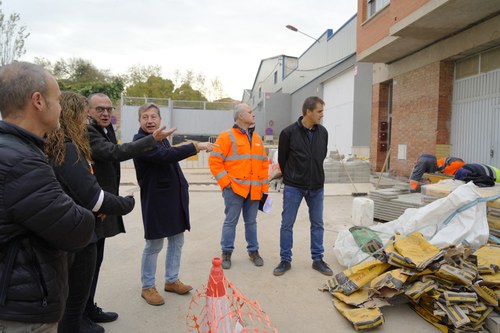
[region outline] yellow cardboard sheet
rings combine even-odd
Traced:
[[[377,308],[370,309],[366,308],[358,308],[350,306],[346,304],[339,300],[334,299],[333,302],[336,309],[348,320],[353,324],[356,331],[371,329],[380,326],[384,323],[383,313]]]
[[[500,247],[489,244],[481,247],[474,253],[477,257],[478,268],[480,272],[489,271],[497,272],[500,266]]]
[[[389,268],[389,264],[381,262],[377,260],[372,260],[357,265],[347,269],[342,272],[337,274],[328,281],[328,285],[333,286],[333,290],[342,292],[348,296],[365,285]]]
[[[414,232],[411,234],[406,236],[396,235],[396,240],[394,243],[394,247],[400,255],[404,257],[406,261],[413,264],[418,270],[422,270],[428,266],[433,261],[440,257],[442,253],[439,249],[427,241],[420,232]]]

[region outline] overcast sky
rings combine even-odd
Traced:
[[[25,25],[31,34],[25,43],[27,52],[21,59],[32,62],[35,57],[43,57],[53,61],[78,57],[90,60],[98,69],[108,69],[114,74],[125,74],[128,68],[136,64],[161,66],[165,78],[173,79],[175,70],[183,71],[190,69],[197,73],[203,73],[209,81],[218,76],[226,93],[234,99],[242,99],[243,89],[251,88],[261,60],[278,55],[300,56],[314,41],[303,35],[284,28],[289,24],[316,38],[320,36],[328,29],[337,30],[357,12],[357,0],[351,0],[161,0],[2,0],[2,10],[7,16],[16,11],[21,17],[21,25]]]

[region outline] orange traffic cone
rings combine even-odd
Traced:
[[[186,317],[186,324],[188,333],[271,333],[278,333],[277,329],[273,327],[267,315],[261,308],[257,301],[252,301],[246,298],[237,287],[224,277],[222,266],[221,268],[222,261],[219,257],[212,260],[213,265],[211,269],[207,287],[202,290],[195,290],[189,306],[189,311]]]
[[[222,267],[221,266],[222,261],[219,257],[212,260],[212,266],[206,291],[205,320],[202,326],[202,332],[213,333],[229,333],[233,332],[231,325],[231,313],[229,309],[228,300],[226,296],[226,292],[225,279]]]

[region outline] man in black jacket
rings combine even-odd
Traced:
[[[106,191],[118,196],[120,180],[120,162],[131,159],[156,148],[156,143],[161,141],[173,133],[176,129],[165,130],[165,125],[141,139],[133,142],[119,145],[111,122],[113,109],[111,100],[106,94],[96,93],[88,97],[89,114],[93,119],[91,124],[87,127],[89,134],[94,173],[100,186]],[[114,236],[125,231],[122,216],[108,215],[105,220],[103,234],[97,243],[97,262],[92,286],[86,308],[86,315],[93,321],[99,323],[115,321],[119,315],[114,312],[105,312],[94,302],[94,298],[101,264],[103,260],[105,238]]]
[[[62,316],[68,291],[67,278],[68,271],[66,251],[74,251],[85,247],[91,238],[94,230],[94,215],[89,211],[77,205],[61,188],[43,152],[43,136],[48,132],[58,127],[61,108],[59,104],[60,91],[57,82],[46,70],[34,64],[23,62],[16,62],[0,68],[0,111],[3,119],[0,124],[0,326],[7,332],[57,332],[57,323]]]
[[[323,116],[324,102],[318,97],[313,96],[307,98],[304,102],[302,110],[303,114],[297,121],[286,128],[280,133],[278,149],[278,162],[282,171],[284,184],[282,221],[280,231],[280,253],[281,261],[278,266],[274,269],[273,274],[277,276],[282,275],[291,268],[293,239],[293,227],[301,201],[305,198],[309,211],[311,242],[311,256],[313,261],[312,268],[324,274],[330,276],[334,273],[323,260],[324,249],[323,244],[324,227],[323,222],[324,176],[323,162],[327,154],[328,132],[320,123]]]

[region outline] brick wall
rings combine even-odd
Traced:
[[[416,11],[431,0],[391,0],[390,4],[368,20],[366,12],[367,10],[366,0],[358,0],[357,27],[357,52],[358,54],[370,47],[374,45],[385,37],[389,35],[390,28],[404,18]]]
[[[381,171],[387,152],[379,150],[381,141],[379,136],[381,123],[383,121],[387,122],[388,118],[388,98],[389,84],[385,83],[380,84],[374,84],[372,92],[372,111],[371,134],[371,140],[370,155],[371,167],[373,171]]]
[[[392,175],[403,177],[409,176],[415,162],[420,154],[426,152],[436,154],[436,144],[449,144],[449,127],[451,116],[451,101],[453,64],[447,63],[441,63],[437,62],[396,77],[393,82],[393,92],[391,142],[392,146],[390,161]],[[398,147],[401,143],[407,146],[406,160],[398,158]]]
[[[445,145],[450,144],[451,118],[452,104],[453,81],[454,67],[453,62],[442,62],[440,65],[440,76],[438,110],[438,129],[436,144]]]

